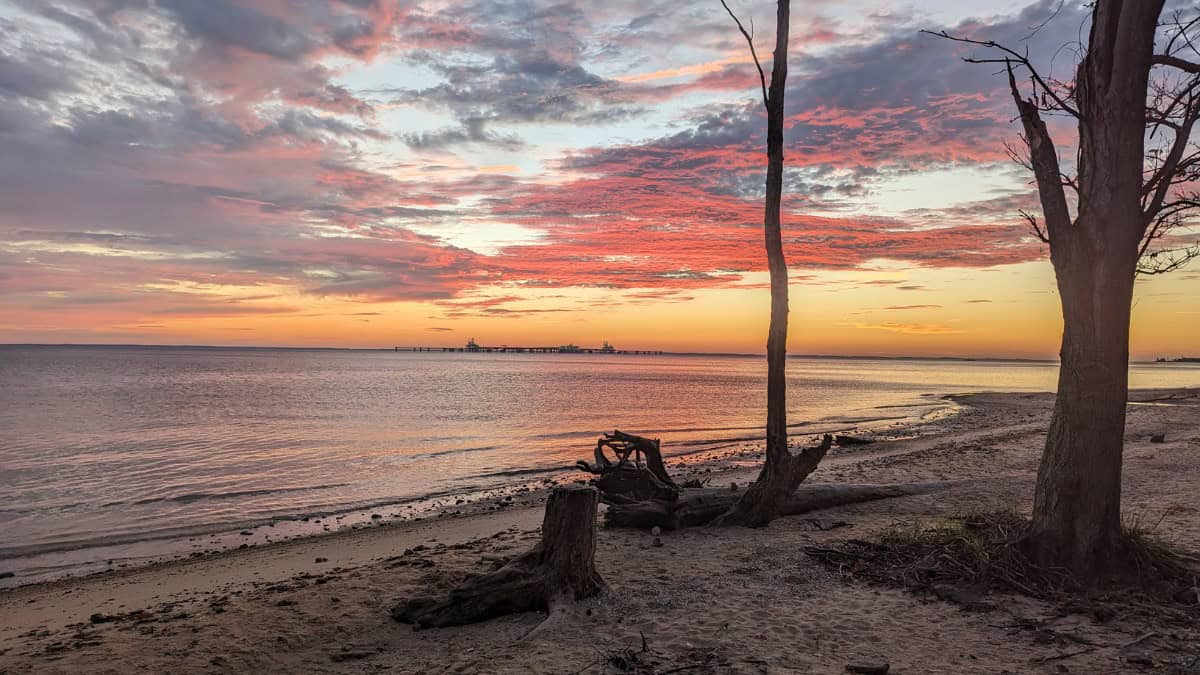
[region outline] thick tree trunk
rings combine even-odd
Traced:
[[[1038,476],[1032,525],[1025,542],[1030,554],[1043,565],[1067,568],[1083,582],[1116,572],[1123,561],[1120,512],[1122,457],[1128,387],[1129,326],[1138,242],[1122,232],[1134,229],[1095,222],[1079,222],[1074,244],[1080,247],[1090,239],[1084,232],[1107,233],[1093,240],[1104,243],[1085,252],[1074,248],[1070,254],[1055,257],[1064,319],[1059,380],[1055,406]]]
[[[1138,2],[1103,0],[1095,4],[1087,53],[1078,66],[1075,95],[1079,110],[1078,213],[1073,223],[1062,207],[1050,208],[1063,194],[1056,161],[1050,167],[1053,145],[1043,125],[1038,129],[1036,107],[1018,102],[1033,153],[1048,164],[1037,171],[1064,320],[1057,401],[1038,474],[1032,525],[1024,541],[1027,551],[1043,565],[1065,568],[1086,584],[1118,571],[1125,564],[1120,517],[1122,456],[1128,386],[1129,323],[1139,249],[1147,221],[1142,205],[1145,149],[1147,87],[1161,0]]]
[[[400,622],[413,624],[418,628],[454,626],[481,621],[504,614],[543,610],[556,613],[575,601],[599,593],[605,586],[594,565],[598,495],[594,488],[587,486],[556,487],[548,498],[542,529],[542,541],[533,548],[494,572],[470,578],[444,596],[428,596],[409,599],[398,604],[391,611],[392,618]]]

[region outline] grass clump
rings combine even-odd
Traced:
[[[807,547],[808,555],[843,575],[872,583],[929,593],[971,609],[986,610],[994,607],[993,594],[1019,594],[1063,605],[1064,610],[1086,612],[1101,620],[1120,614],[1136,613],[1174,622],[1192,623],[1200,617],[1200,560],[1170,546],[1133,522],[1123,528],[1126,552],[1116,574],[1097,583],[1083,584],[1064,569],[1038,565],[1026,555],[1020,541],[1029,524],[1026,518],[1011,511],[975,513],[931,523],[915,523],[896,527],[871,540],[853,539],[828,547]]]

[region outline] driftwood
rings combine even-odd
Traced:
[[[727,489],[703,488],[683,490],[675,501],[646,500],[621,504],[610,503],[604,517],[606,526],[650,528],[657,526],[667,530],[707,524],[715,520],[731,508],[740,498],[740,494]],[[780,508],[779,515],[795,515],[838,506],[934,492],[949,486],[949,482],[929,482],[923,483],[879,485],[863,484],[803,484],[784,501]]]
[[[719,522],[743,497],[743,493],[727,488],[683,487],[671,478],[662,459],[660,441],[615,431],[598,440],[595,452],[595,463],[579,461],[577,467],[596,476],[591,482],[600,490],[600,499],[608,505],[604,518],[605,524],[613,527],[660,528],[667,530]],[[951,485],[944,482],[873,485],[865,484],[799,484],[781,501],[776,515],[796,515],[831,507],[932,492]],[[820,446],[795,456],[798,463],[807,459],[813,464],[803,475],[811,471],[833,442],[833,437],[825,435]],[[616,456],[615,462],[605,454],[604,448],[611,448]],[[846,444],[865,441],[850,437],[838,437],[847,439]]]
[[[547,501],[540,542],[529,551],[515,558],[498,570],[469,578],[444,596],[427,596],[404,600],[391,610],[392,617],[399,622],[413,624],[418,628],[454,626],[481,621],[505,614],[545,610],[554,618],[563,614],[573,602],[599,593],[605,586],[594,565],[598,495],[593,487],[575,485],[555,488]]]
[[[598,441],[594,452],[595,462],[591,463],[581,460],[575,464],[578,469],[599,476],[591,482],[600,490],[605,501],[623,503],[646,500],[658,500],[673,501],[678,493],[678,487],[668,473],[662,458],[659,439],[649,439],[615,430],[612,434],[605,433]],[[610,448],[616,457],[615,461],[609,459],[604,448]]]
[[[842,447],[846,446],[863,445],[871,444],[875,442],[874,440],[848,435],[834,435],[834,441],[838,446]]]

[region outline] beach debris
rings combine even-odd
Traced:
[[[838,435],[834,436],[835,443],[839,446],[848,446],[865,445],[874,443],[874,440],[848,435]]]
[[[886,663],[873,664],[846,664],[846,671],[852,673],[859,675],[887,675],[890,670],[890,664]]]
[[[600,499],[609,506],[604,515],[605,525],[651,529],[655,537],[662,531],[707,524],[716,520],[731,509],[742,498],[736,481],[725,488],[705,487],[706,483],[690,481],[678,483],[672,479],[662,458],[660,441],[618,431],[605,434],[596,442],[595,462],[578,461],[576,467],[597,476],[590,481],[600,492]],[[796,515],[831,507],[936,491],[949,486],[948,481],[910,484],[870,485],[810,484],[798,486],[779,507],[779,515]],[[833,437],[827,434],[816,451],[821,455],[833,443]],[[605,448],[612,449],[616,456],[615,462],[606,455]]]
[[[324,557],[317,557],[314,559],[314,563],[318,563],[316,564],[328,562],[328,558]]]
[[[581,460],[575,464],[578,469],[599,476],[591,481],[605,496],[620,495],[632,500],[653,499],[673,500],[677,496],[679,488],[668,473],[662,458],[659,439],[651,439],[615,430],[612,434],[605,433],[597,442],[594,452],[595,464]],[[612,449],[617,461],[610,460],[605,452],[606,448]]]
[[[666,530],[703,525],[712,522],[728,510],[737,502],[739,495],[723,488],[683,489],[675,501],[655,500],[621,502],[605,499],[609,506],[604,515],[605,524],[614,527],[650,528],[656,526]],[[902,484],[802,484],[780,505],[780,515],[797,515],[839,506],[935,492],[949,488],[955,481],[933,481]]]
[[[541,542],[495,571],[470,577],[444,596],[422,596],[401,601],[391,611],[391,616],[397,621],[421,628],[453,626],[477,622],[505,614],[545,610],[549,616],[534,632],[568,614],[574,602],[597,594],[606,587],[595,567],[596,521],[599,500],[597,490],[589,486],[570,485],[554,488],[548,499],[543,521]]]

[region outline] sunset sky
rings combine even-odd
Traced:
[[[762,352],[768,311],[762,221],[764,116],[749,52],[719,2],[604,1],[210,0],[0,0],[0,342],[354,346],[494,344],[597,345],[689,351]],[[1060,2],[1040,2],[1017,11],[1010,2],[949,0],[915,3],[828,0],[793,2],[788,110],[784,231],[792,278],[791,351],[801,353],[1053,357],[1059,344],[1059,308],[1045,247],[1031,237],[1016,210],[1037,207],[1027,175],[1007,157],[1004,142],[1019,142],[1013,107],[993,67],[962,63],[963,47],[917,33],[922,28],[950,30],[1022,45],[1055,76],[1070,77],[1076,41],[1087,34],[1082,9],[1069,3],[1042,29]],[[1137,284],[1133,356],[1200,355],[1200,265]],[[733,1],[730,6],[755,25],[759,53],[770,53],[774,3]]]

